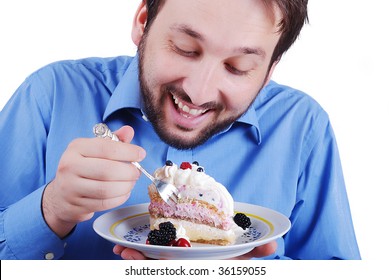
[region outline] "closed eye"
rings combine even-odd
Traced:
[[[225,63],[225,66],[227,70],[228,71],[232,74],[240,76],[246,75],[249,71],[246,71],[240,70],[231,65],[232,64]]]
[[[197,57],[199,55],[198,51],[189,50],[185,50],[185,49],[179,47],[173,43],[171,41],[171,47],[173,51],[180,55],[187,57]]]

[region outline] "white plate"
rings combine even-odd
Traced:
[[[250,227],[242,236],[238,237],[236,243],[232,245],[224,246],[201,244],[192,242],[192,247],[178,247],[147,245],[146,241],[149,230],[149,222],[148,203],[131,206],[106,213],[99,217],[94,222],[93,227],[97,234],[114,243],[140,251],[149,258],[158,259],[225,259],[235,257],[251,251],[255,247],[265,244],[282,236],[289,230],[291,225],[289,219],[283,215],[273,210],[255,205],[235,202],[235,212],[241,212],[250,217],[252,224]]]

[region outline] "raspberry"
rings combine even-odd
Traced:
[[[164,222],[166,223],[161,223],[159,226],[159,230],[155,229],[150,231],[148,235],[148,237],[146,243],[153,245],[157,245],[168,246],[170,242],[176,238],[176,230],[172,223],[170,222]]]
[[[245,230],[247,228],[251,225],[251,221],[249,217],[242,213],[238,213],[233,217],[234,221],[237,225]]]
[[[182,162],[180,166],[180,169],[184,169],[182,170],[188,169],[192,169],[192,165],[188,162]]]

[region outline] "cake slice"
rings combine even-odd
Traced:
[[[154,172],[154,176],[163,181],[174,184],[179,189],[179,196],[178,203],[173,207],[164,202],[160,197],[154,185],[151,184],[148,188],[150,200],[149,210],[150,216],[150,230],[158,229],[160,224],[169,221],[173,224],[176,229],[184,230],[185,234],[191,242],[205,243],[209,244],[224,245],[234,244],[236,238],[244,231],[234,221],[234,202],[232,197],[226,188],[204,172],[204,168],[197,163],[183,162],[179,167],[168,160],[165,166],[159,168]]]

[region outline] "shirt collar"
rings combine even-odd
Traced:
[[[139,76],[138,65],[139,58],[137,54],[132,60],[129,66],[125,72],[122,78],[115,89],[108,103],[104,113],[103,120],[104,122],[112,114],[117,111],[121,109],[127,108],[131,108],[142,109],[142,103],[141,98],[139,81],[138,76]]]
[[[117,111],[121,109],[128,108],[133,108],[141,110],[143,113],[142,107],[143,109],[139,80],[139,73],[138,66],[139,58],[137,54],[131,62],[128,68],[125,72],[121,80],[115,89],[109,101],[103,116],[103,122],[112,114]],[[261,135],[259,126],[258,119],[255,108],[251,105],[247,111],[235,122],[238,123],[244,123],[252,126],[255,139],[259,145],[261,142]],[[226,131],[232,127],[230,126]]]
[[[243,123],[252,126],[252,133],[254,134],[255,138],[256,141],[258,145],[261,143],[261,134],[260,130],[258,117],[256,113],[255,107],[252,104],[248,109],[236,122],[237,123]]]

